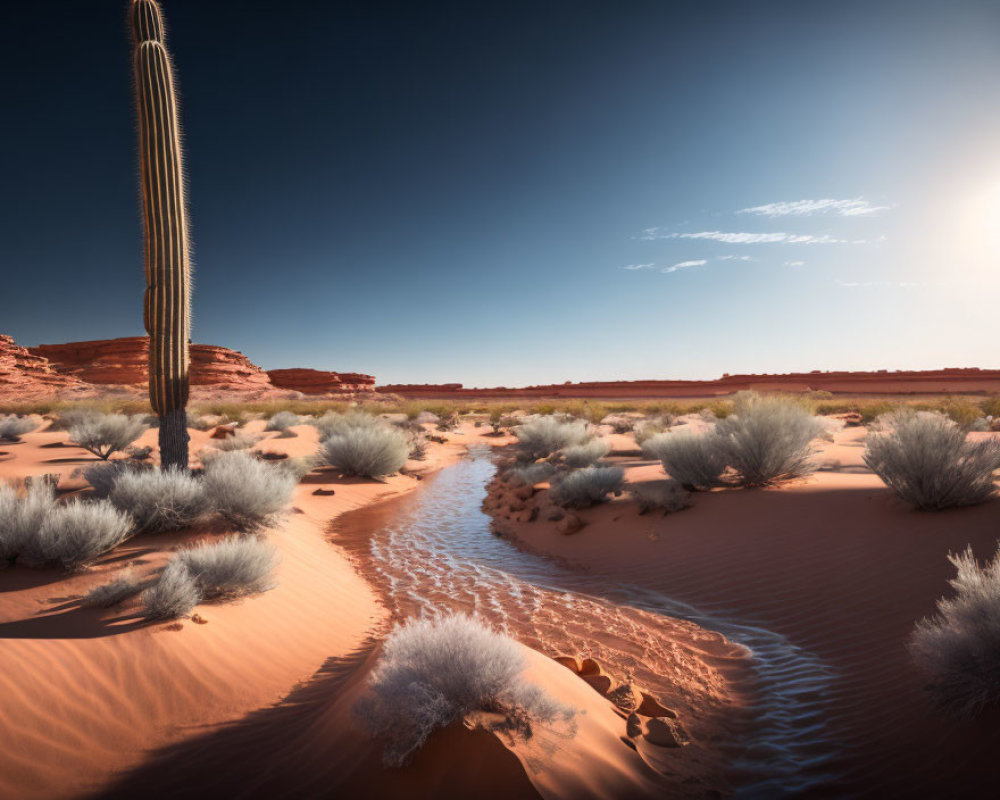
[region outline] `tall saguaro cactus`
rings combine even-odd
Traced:
[[[186,410],[189,389],[190,269],[187,211],[185,201],[178,111],[171,62],[164,45],[164,27],[161,12],[156,0],[131,0],[130,18],[134,49],[134,68],[137,103],[147,289],[144,300],[144,323],[149,336],[149,390],[151,406],[160,418],[159,440],[162,466],[188,467],[188,440]]]

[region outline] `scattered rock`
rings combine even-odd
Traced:
[[[624,711],[635,712],[641,704],[642,700],[642,696],[640,692],[628,682],[619,686],[607,693],[607,697],[615,706]]]
[[[857,412],[849,412],[832,416],[834,417],[832,418],[843,421],[844,425],[851,427],[861,426],[863,423],[863,418],[861,414]]]
[[[567,514],[563,519],[558,522],[557,527],[557,531],[564,535],[571,535],[576,533],[584,527],[583,521],[576,514]]]
[[[331,496],[335,495],[335,490],[331,489],[317,488],[311,493],[315,496]]]
[[[626,721],[626,732],[628,737],[633,738],[637,737],[642,734],[642,722],[638,715],[634,712],[631,712]]]
[[[203,625],[209,622],[199,614],[195,613],[191,618],[191,621],[196,624]]]
[[[652,744],[664,747],[682,747],[690,742],[679,723],[671,719],[653,718],[646,721],[644,738]]]
[[[570,656],[555,656],[553,660],[569,669],[576,674],[580,673],[581,669],[579,661],[576,657]]]
[[[641,702],[637,709],[638,713],[644,716],[657,718],[662,717],[676,719],[678,715],[674,711],[664,706],[653,696],[645,692],[641,692]]]
[[[238,422],[233,422],[217,426],[213,431],[210,436],[211,439],[225,439],[229,437],[235,436],[236,429],[238,425]]]
[[[283,452],[275,451],[258,451],[256,454],[260,459],[273,461],[288,459],[288,454]]]

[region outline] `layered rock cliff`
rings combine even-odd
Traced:
[[[57,372],[92,384],[105,385],[145,385],[148,380],[148,355],[149,345],[147,337],[129,337],[117,339],[89,341],[37,346],[29,349],[32,354],[46,358]],[[266,391],[273,388],[266,372],[240,352],[212,345],[192,344],[190,348],[191,358],[191,386],[213,386],[225,391],[248,392]]]
[[[10,336],[0,335],[0,398],[9,401],[32,401],[60,395],[68,399],[91,396],[95,393],[92,387],[73,377],[63,375],[54,370],[46,358],[30,353],[29,350],[16,344]]]
[[[309,394],[336,394],[375,391],[375,376],[356,373],[341,373],[302,368],[285,369],[269,370],[267,374],[274,386]]]

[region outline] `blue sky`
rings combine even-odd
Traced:
[[[374,373],[381,382],[458,381],[473,385],[649,378],[709,378],[728,373],[1000,365],[996,347],[1000,196],[1000,4],[984,2],[514,3],[493,7],[472,3],[242,3],[237,17],[225,4],[164,0],[181,89],[196,262],[194,340],[237,348],[265,367],[298,366]],[[9,286],[2,330],[26,344],[141,334],[142,276],[128,42],[121,3],[18,5],[8,28],[19,33],[0,56],[5,82],[0,220]]]

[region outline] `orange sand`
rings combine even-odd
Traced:
[[[837,671],[827,719],[847,751],[834,768],[846,774],[828,796],[856,793],[886,796],[969,797],[990,794],[1000,773],[996,755],[998,714],[973,722],[955,722],[935,709],[923,687],[926,681],[907,657],[906,642],[915,621],[934,612],[935,599],[950,592],[947,581],[955,572],[944,556],[971,544],[980,559],[992,556],[1000,530],[1000,499],[976,507],[933,513],[910,510],[862,464],[864,428],[846,428],[836,435],[835,443],[823,445],[818,458],[825,470],[783,486],[760,490],[720,490],[695,495],[693,508],[664,517],[655,512],[642,516],[626,497],[580,513],[587,526],[570,537],[557,534],[554,522],[502,523],[501,529],[521,545],[602,577],[651,588],[709,610],[724,610],[737,619],[763,625],[818,655]],[[623,458],[629,482],[663,479],[659,463]],[[614,436],[615,450],[635,448],[629,437]]]

